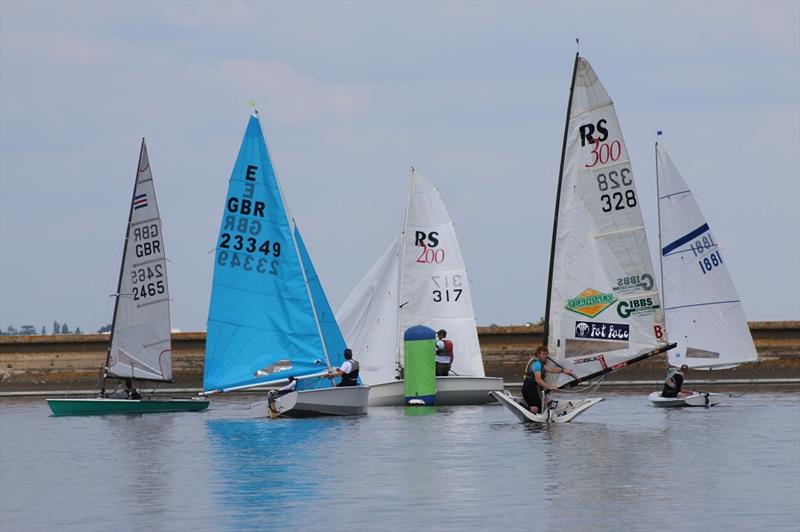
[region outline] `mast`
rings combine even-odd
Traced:
[[[139,171],[143,154],[145,149],[145,139],[143,136],[140,151],[140,155],[137,161],[137,167],[135,180],[129,208],[129,214],[126,229],[117,287],[115,295],[115,303],[105,362],[102,374],[102,382],[100,396],[104,397],[106,388],[106,381],[108,377],[108,368],[110,357],[111,347],[115,330],[122,282],[131,224],[133,210],[134,198],[138,184]]]
[[[655,170],[656,176],[657,198],[658,230],[658,245],[659,267],[661,293],[663,301],[663,305],[666,310],[667,306],[666,301],[666,293],[663,280],[663,255],[662,251],[663,247],[662,241],[661,208],[660,183],[658,169],[659,169],[658,158],[658,140],[655,143]],[[661,135],[661,131],[657,131],[657,137]],[[666,323],[666,311],[663,317]]]
[[[561,196],[566,149],[575,81],[579,56],[579,52],[576,52],[573,70],[566,116],[557,188],[551,243],[549,269],[544,320],[543,339],[542,344],[547,346],[549,339],[549,321],[551,298],[552,285],[554,269],[554,261],[558,223],[558,219]]]
[[[295,220],[291,218],[293,228],[292,231],[292,238],[295,250],[297,254],[304,279],[306,289],[311,305],[316,327],[319,335],[328,370],[330,372],[332,368],[331,367],[330,360],[324,336],[322,331],[313,296],[311,292],[306,270],[303,261],[297,242],[296,236],[294,234],[297,227]],[[286,207],[286,203],[283,197],[282,190],[279,183],[278,185],[281,192],[281,196],[284,203],[284,207]],[[277,177],[276,178],[276,182],[278,182]]]
[[[413,187],[413,182],[415,169],[412,165],[410,169],[409,182],[404,218],[403,230],[401,234],[401,250],[397,291],[398,295],[398,313],[396,339],[396,346],[397,350],[396,359],[396,379],[400,380],[402,367],[401,358],[401,338],[402,316],[403,308],[406,304],[403,300],[403,291],[405,256],[405,239],[407,234],[409,210],[411,194]]]
[[[277,176],[277,171],[274,170],[275,165],[274,160],[272,163],[275,174],[275,181],[277,184],[279,192],[287,217],[290,222],[290,230],[294,248],[296,253],[303,276],[306,289],[312,309],[316,326],[322,347],[328,372],[331,371],[330,359],[314,301],[310,288],[307,275],[302,256],[300,252],[295,234],[297,227],[295,220],[289,213],[288,205],[285,198],[281,183]],[[260,125],[260,117],[257,110],[254,110],[254,115],[258,120]],[[266,136],[264,136],[265,148],[269,156],[269,149],[266,142]]]

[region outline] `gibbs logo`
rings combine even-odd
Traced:
[[[567,300],[566,309],[584,316],[590,317],[594,317],[598,315],[616,301],[614,294],[603,293],[593,289],[589,288],[580,293],[574,298]]]

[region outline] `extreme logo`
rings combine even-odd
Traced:
[[[581,292],[577,297],[567,300],[566,309],[577,313],[581,315],[593,318],[602,312],[617,300],[613,294],[602,293],[590,288]]]

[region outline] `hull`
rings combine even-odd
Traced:
[[[706,392],[702,393],[695,393],[683,398],[665,398],[661,396],[661,392],[653,392],[648,397],[654,406],[663,408],[676,407],[708,407],[716,405],[724,401],[728,396],[725,394],[710,393]]]
[[[506,392],[490,392],[492,396],[496,399],[520,421],[524,423],[550,424],[553,423],[565,423],[569,422],[582,413],[603,400],[603,398],[590,398],[570,401],[564,400],[559,400],[556,408],[546,410],[545,412],[538,414],[534,414],[517,402],[513,396]]]
[[[433,405],[441,406],[454,406],[477,405],[492,403],[493,399],[488,392],[504,390],[503,378],[487,377],[473,377],[449,376],[436,378],[436,386],[437,390]],[[404,380],[399,380],[390,382],[370,385],[369,406],[402,406],[406,404],[405,397]]]
[[[138,400],[99,398],[86,398],[82,399],[47,399],[48,404],[54,416],[83,415],[135,414],[172,412],[199,411],[207,409],[210,401],[206,399],[148,399]]]
[[[276,399],[272,418],[278,416],[296,418],[330,416],[362,415],[367,413],[370,388],[366,386],[353,386],[351,387],[336,387],[313,390],[308,390],[289,393]],[[268,402],[264,402],[264,416],[270,416],[270,410]]]

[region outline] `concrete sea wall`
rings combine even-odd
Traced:
[[[98,387],[100,371],[106,356],[108,335],[0,336],[0,393],[32,391],[94,389]],[[758,362],[730,370],[707,372],[693,372],[689,379],[750,379],[759,380],[800,378],[800,321],[781,321],[777,322],[749,322],[751,332],[760,357]],[[518,382],[522,380],[523,367],[542,338],[542,326],[478,327],[486,374],[503,377],[507,382]],[[200,388],[202,384],[205,333],[197,332],[173,333],[173,371],[177,388]],[[664,355],[660,355],[611,374],[608,380],[657,380],[663,377],[666,366]],[[454,353],[458,357],[458,345]]]

